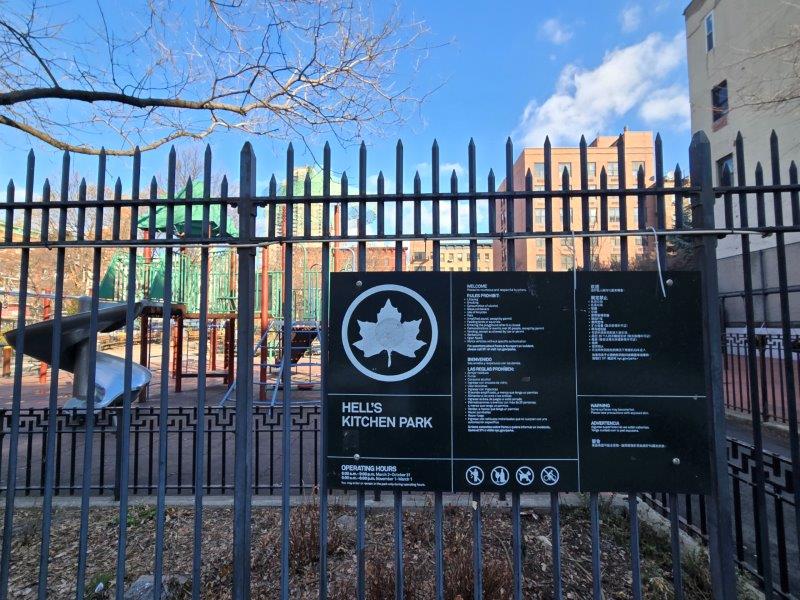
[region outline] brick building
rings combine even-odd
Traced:
[[[599,188],[602,169],[606,169],[608,188],[618,188],[620,181],[620,169],[624,169],[626,188],[636,187],[637,175],[640,168],[644,168],[645,186],[649,186],[654,173],[654,141],[652,132],[646,131],[638,132],[625,129],[620,136],[599,136],[587,146],[587,180],[590,188]],[[622,243],[627,243],[629,260],[633,262],[646,259],[653,249],[653,241],[643,237],[630,237],[626,239],[604,237],[586,241],[592,244],[591,257],[594,268],[608,267],[620,261]],[[534,190],[544,190],[545,184],[544,148],[524,148],[513,165],[514,190],[524,190],[527,171],[531,171]],[[551,152],[551,176],[553,189],[561,189],[564,168],[570,175],[570,189],[580,188],[580,151],[578,147],[552,147]],[[516,271],[545,271],[545,239],[515,241]],[[574,250],[572,239],[562,238],[553,242],[553,270],[561,271],[583,266],[583,240],[577,238]],[[533,205],[533,226],[535,231],[545,231],[545,199],[537,198]],[[619,198],[608,196],[608,220],[610,229],[619,228],[621,220]],[[589,217],[590,229],[600,229],[600,197],[591,197],[589,203]],[[563,231],[562,199],[557,198],[552,201],[552,219],[553,231]],[[523,231],[525,224],[525,201],[517,198],[514,209],[514,231]],[[573,230],[578,231],[582,228],[581,200],[572,197],[570,218]],[[505,244],[494,241],[494,269],[506,270],[507,261]],[[627,197],[627,227],[634,227],[638,219],[638,205],[635,197]],[[505,199],[497,202],[496,224],[499,231],[507,231]],[[625,165],[618,165],[618,147],[620,139],[624,140]],[[499,189],[506,190],[504,179]]]
[[[440,271],[470,271],[470,249],[468,243],[460,242],[440,242]],[[410,245],[410,254],[409,271],[433,271],[433,242],[429,240],[411,240]],[[492,271],[493,265],[492,257],[493,253],[492,242],[478,242],[478,271]]]

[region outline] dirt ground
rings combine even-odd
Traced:
[[[230,597],[232,570],[232,509],[207,506],[204,510],[202,583],[204,596],[221,600]],[[405,590],[408,600],[433,598],[433,510],[415,508],[404,513]],[[318,506],[312,502],[292,509],[290,565],[291,598],[316,599],[318,587]],[[586,508],[562,508],[562,577],[565,599],[591,598],[591,562],[589,517]],[[280,587],[280,509],[254,507],[252,523],[252,598],[277,599]],[[113,598],[119,519],[115,508],[92,508],[90,515],[87,590],[89,598]],[[445,598],[471,600],[473,583],[471,508],[445,508]],[[501,509],[486,509],[483,514],[484,597],[490,600],[511,598],[511,514]],[[549,516],[532,511],[522,511],[524,597],[529,598],[552,598],[551,528]],[[629,531],[625,515],[602,508],[602,581],[605,598],[631,598]],[[353,510],[335,505],[330,508],[329,545],[330,599],[342,600],[355,598],[356,566]],[[375,599],[394,597],[393,512],[371,509],[367,514],[367,598]],[[72,598],[74,593],[78,539],[79,509],[62,507],[54,509],[48,598]],[[41,537],[39,508],[16,510],[11,565],[11,598],[33,598],[36,593],[37,569]],[[642,584],[645,598],[673,599],[669,541],[642,522],[641,527]],[[155,508],[151,505],[134,505],[129,512],[126,585],[152,571],[155,534]],[[171,506],[166,513],[164,573],[190,575],[192,566],[193,509]],[[703,555],[684,551],[683,562],[685,598],[711,598],[707,562]]]

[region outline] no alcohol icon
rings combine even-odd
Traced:
[[[492,481],[495,485],[502,486],[508,482],[509,478],[509,473],[506,467],[498,466],[493,468],[490,475]]]

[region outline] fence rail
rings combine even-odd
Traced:
[[[404,147],[398,144],[391,192],[380,172],[375,194],[367,193],[367,149],[360,148],[356,194],[351,194],[345,173],[338,190],[332,189],[331,149],[326,145],[322,154],[322,196],[313,196],[308,176],[299,195],[291,185],[278,197],[278,179],[273,175],[266,195],[257,194],[256,157],[249,141],[241,151],[237,196],[229,195],[227,178],[211,193],[212,153],[208,148],[204,160],[202,199],[191,197],[195,185],[176,181],[176,152],[170,152],[165,195],[152,178],[148,191],[141,183],[141,155],[134,155],[130,192],[123,197],[121,179],[107,192],[107,156],[99,155],[96,196],[90,199],[84,181],[71,201],[69,153],[64,155],[59,194],[52,194],[47,180],[35,194],[35,155],[30,152],[22,202],[12,181],[0,209],[5,235],[0,251],[18,262],[19,297],[18,328],[25,325],[28,289],[47,260],[55,263],[51,378],[46,413],[31,416],[23,392],[24,334],[17,341],[11,407],[4,420],[5,513],[0,560],[0,600],[8,598],[18,483],[30,481],[43,496],[38,597],[46,598],[53,498],[66,487],[81,499],[75,596],[85,596],[90,497],[118,481],[135,481],[139,487],[117,486],[120,516],[114,593],[121,600],[126,583],[127,519],[130,495],[144,489],[156,496],[154,597],[160,597],[164,560],[166,495],[173,490],[194,494],[194,533],[192,595],[201,595],[203,486],[185,487],[205,479],[212,464],[211,492],[232,490],[234,508],[232,589],[236,600],[250,597],[252,494],[267,490],[281,492],[280,597],[290,598],[290,497],[304,487],[306,472],[319,479],[319,598],[328,596],[328,492],[325,479],[316,470],[304,471],[302,431],[314,436],[315,453],[326,444],[324,404],[299,419],[276,419],[279,414],[295,414],[291,361],[295,249],[310,244],[321,245],[321,306],[327,306],[331,250],[344,245],[353,248],[356,271],[367,271],[367,248],[374,243],[394,247],[395,270],[403,270],[404,242],[432,239],[434,271],[441,268],[441,243],[456,239],[469,247],[470,270],[478,270],[478,240],[493,240],[503,270],[517,270],[528,240],[541,240],[544,267],[624,270],[647,267],[660,271],[682,259],[703,271],[704,343],[713,490],[702,502],[700,529],[710,549],[710,572],[714,598],[734,598],[737,539],[734,503],[743,498],[730,483],[724,428],[725,409],[716,251],[718,238],[735,238],[748,258],[750,236],[773,235],[777,249],[783,363],[791,458],[784,492],[791,495],[796,524],[800,490],[795,372],[792,365],[785,234],[800,232],[800,188],[794,163],[788,170],[789,184],[783,182],[776,135],[771,138],[770,182],[765,183],[762,165],[755,165],[755,185],[747,183],[743,140],[737,140],[735,186],[730,172],[722,173],[722,186],[713,188],[713,162],[708,138],[699,132],[690,145],[691,186],[676,168],[674,185],[666,185],[660,137],[655,140],[654,185],[647,187],[643,166],[630,183],[624,135],[618,139],[615,178],[604,167],[590,186],[587,143],[581,140],[575,180],[566,168],[554,178],[551,146],[544,143],[544,189],[535,189],[530,173],[515,181],[513,147],[509,139],[505,149],[505,181],[498,185],[492,170],[479,190],[475,144],[468,145],[466,187],[453,172],[448,185],[440,185],[439,145],[431,147],[431,189],[424,192],[418,175],[410,192],[405,189]],[[209,251],[213,246],[235,248],[237,315],[254,315],[256,248],[282,244],[284,340],[281,407],[272,414],[253,407],[254,322],[249,318],[237,318],[235,411],[210,413],[206,410],[206,353],[198,353],[196,409],[174,412],[170,405],[170,363],[163,360],[157,405],[150,414],[133,406],[131,388],[138,253],[163,248],[164,299],[173,298],[172,279],[182,251],[199,252],[198,323],[200,348],[206,347],[209,311]],[[127,248],[124,395],[113,420],[108,413],[82,422],[83,448],[66,430],[68,418],[58,411],[65,260],[80,260],[91,267],[89,365],[97,361],[99,290],[105,261],[113,248]],[[754,435],[752,461],[757,548],[770,548],[768,498],[759,396],[750,263],[744,269],[748,383]],[[521,599],[524,580],[520,493],[510,497],[511,596]],[[355,493],[355,596],[365,599],[367,534],[365,491]],[[623,490],[628,494],[630,527],[630,596],[642,598],[642,576],[637,506],[643,490]],[[435,598],[443,598],[445,547],[442,493],[432,495]],[[473,598],[483,598],[482,495],[474,494],[472,524]],[[404,598],[403,493],[394,492],[394,596]],[[671,517],[672,586],[676,599],[684,598],[677,494],[666,495]],[[563,597],[560,495],[551,495],[553,597]],[[593,598],[602,597],[601,534],[597,493],[590,494]],[[769,551],[757,552],[767,593],[784,573]],[[592,239],[615,239],[620,257],[605,264],[592,259]],[[27,431],[41,431],[43,457],[38,468],[26,469],[35,455]],[[555,262],[555,239],[571,244],[571,261]],[[295,180],[295,155],[290,145],[286,158],[285,181]],[[121,456],[110,482],[101,466],[110,455]],[[162,357],[170,356],[171,328],[162,325]],[[172,304],[165,301],[157,318],[165,325],[172,320]],[[311,228],[312,206],[322,207],[319,228]],[[187,463],[187,470],[170,471],[171,457]],[[233,236],[225,233],[235,211],[238,232]],[[87,369],[88,390],[95,390],[95,369]],[[94,414],[95,394],[86,394],[87,413]],[[800,541],[795,531],[786,536],[787,549]],[[321,328],[323,349],[328,324],[323,310]],[[295,209],[303,212],[302,226],[294,227]],[[176,228],[175,217],[180,207],[186,221]],[[322,353],[321,377],[327,377],[327,357]],[[540,206],[545,218],[540,224],[533,214]],[[368,210],[377,216],[374,224],[367,223]],[[351,224],[349,205],[355,208],[356,222]],[[139,454],[146,439],[145,461]],[[137,226],[146,214],[146,229]]]
[[[758,391],[758,395],[754,396],[760,404],[762,421],[789,422],[788,394],[786,387],[786,372],[788,367],[794,374],[795,391],[794,398],[800,397],[800,374],[799,365],[800,337],[792,334],[789,354],[783,352],[783,335],[776,333],[759,333],[755,335],[756,376],[755,387]],[[752,413],[752,404],[750,374],[748,363],[749,342],[747,332],[729,333],[725,335],[723,346],[725,402],[728,409],[748,414]],[[792,357],[787,367],[787,355]]]
[[[204,414],[205,446],[208,450],[202,468],[201,485],[205,494],[231,494],[233,490],[233,475],[235,424],[235,408],[206,407]],[[194,494],[199,425],[196,408],[171,408],[167,412],[167,431],[168,443],[166,492],[173,495]],[[128,464],[130,469],[127,488],[131,494],[151,495],[157,492],[158,456],[160,413],[155,407],[134,407],[130,415]],[[281,466],[282,410],[259,406],[253,410],[253,493],[274,495],[282,489]],[[56,416],[56,459],[53,493],[60,496],[75,496],[82,491],[82,464],[87,432],[84,413],[78,411],[58,408]],[[320,429],[318,406],[293,407],[291,415],[292,461],[291,490],[295,493],[313,493],[319,484]],[[17,492],[26,496],[44,494],[49,418],[49,409],[24,409],[20,416],[20,438],[17,452],[24,460],[18,465]],[[93,430],[93,446],[99,452],[93,463],[90,489],[93,494],[119,496],[120,442],[121,408],[98,410]],[[10,449],[11,410],[0,410],[0,465],[4,465]]]
[[[795,597],[800,589],[800,559],[790,540],[794,525],[791,460],[766,450],[763,456],[771,553],[775,557],[778,579],[774,584],[776,593],[783,598]],[[728,437],[728,469],[733,500],[735,553],[737,564],[763,585],[763,568],[758,561],[756,529],[757,515],[756,462],[753,446]],[[205,495],[231,495],[233,491],[234,408],[207,407],[204,414],[207,452],[201,484]],[[320,407],[293,407],[291,423],[293,455],[291,488],[293,494],[315,494],[319,489],[321,473]],[[193,495],[198,425],[196,408],[170,408],[167,419],[169,444],[166,491],[170,495]],[[280,410],[254,406],[253,495],[274,495],[283,488],[281,455],[282,415]],[[159,414],[153,407],[132,407],[130,428],[131,450],[128,461],[132,466],[128,482],[129,494],[151,496],[156,490]],[[80,468],[86,433],[84,416],[76,411],[59,409],[57,417],[56,473],[53,492],[57,496],[76,496],[82,488]],[[17,493],[23,496],[41,496],[44,492],[44,480],[48,415],[48,409],[27,409],[22,412],[19,454],[25,457],[18,470]],[[94,446],[99,449],[98,459],[94,462],[90,490],[98,496],[119,496],[119,472],[118,449],[120,408],[102,410],[97,416],[94,431]],[[678,495],[676,506],[681,529],[707,544],[708,516],[705,497]],[[0,466],[9,450],[10,410],[1,410],[0,418]],[[666,517],[671,516],[667,494],[643,494],[642,498]]]
[[[753,445],[728,437],[728,471],[734,517],[735,562],[762,588],[771,583],[773,593],[777,598],[800,598],[800,556],[795,539],[797,528],[793,490],[793,473],[791,460],[775,453],[764,451],[758,460]],[[708,521],[705,498],[700,496],[681,495],[673,507],[665,494],[643,494],[643,499],[668,519],[673,509],[682,530],[703,543],[707,543]],[[757,471],[759,465],[763,465],[764,506],[767,528],[762,538],[759,518],[761,497]],[[766,540],[771,560],[762,562],[761,545]],[[767,567],[771,570],[770,577],[764,577]]]

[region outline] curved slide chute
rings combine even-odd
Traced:
[[[90,312],[83,312],[64,317],[61,321],[60,369],[74,373],[73,395],[63,407],[67,409],[85,409],[88,385],[90,334]],[[95,411],[121,403],[124,395],[125,359],[108,353],[96,351],[94,405]],[[24,354],[48,364],[52,364],[53,319],[25,326]],[[124,303],[98,309],[97,318],[97,329],[99,333],[111,332],[125,327],[127,308]],[[134,396],[149,384],[152,375],[149,369],[138,364],[131,363],[131,391]],[[11,346],[16,348],[19,332],[13,329],[4,335]],[[140,302],[134,305],[134,318],[138,317],[145,305]]]

